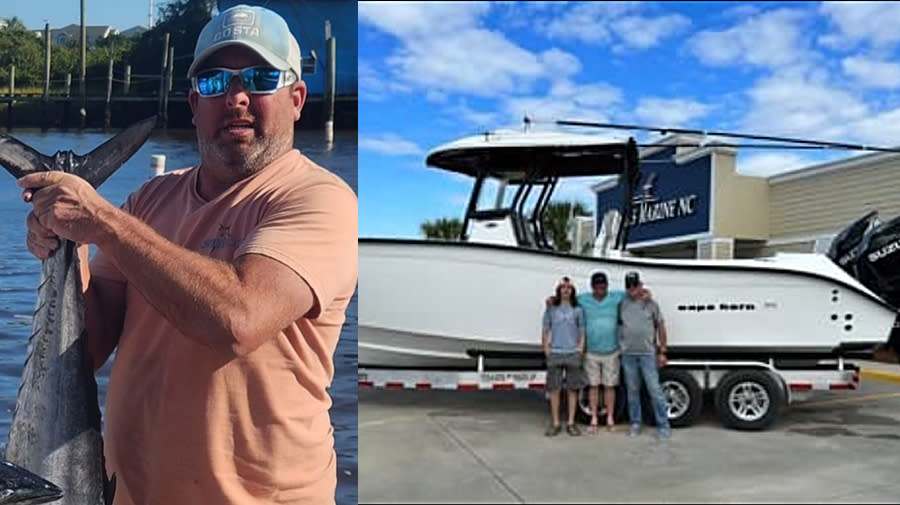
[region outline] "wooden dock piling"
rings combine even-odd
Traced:
[[[109,129],[111,125],[111,102],[113,82],[113,77],[114,63],[113,59],[110,58],[108,68],[107,85],[105,106],[104,113],[104,129]]]
[[[42,116],[41,125],[42,129],[47,129],[51,122],[51,118],[49,110],[50,79],[51,61],[51,48],[50,27],[49,23],[45,23],[44,34],[45,50],[44,73],[44,78],[42,112]]]
[[[15,65],[10,65],[9,84],[9,95],[10,99],[8,103],[7,112],[7,130],[12,129],[13,125],[13,112],[15,101],[13,98],[15,95],[15,72],[16,68]]]
[[[323,105],[324,109],[323,114],[326,142],[332,143],[334,134],[334,113],[336,78],[336,42],[331,32],[331,22],[326,20],[325,25],[326,49],[326,70],[324,78],[324,96]]]

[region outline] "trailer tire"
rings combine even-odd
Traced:
[[[690,426],[696,421],[702,411],[703,401],[703,391],[697,381],[691,373],[682,369],[666,367],[660,370],[659,375],[660,385],[668,405],[669,424],[674,428]]]
[[[784,389],[780,381],[768,370],[743,369],[727,373],[719,383],[715,392],[715,407],[722,423],[725,427],[741,430],[764,430],[771,426],[777,417],[786,399]]]
[[[700,415],[703,405],[703,391],[693,376],[687,371],[682,369],[666,367],[659,370],[659,384],[668,405],[667,413],[670,426],[674,428],[686,427],[692,425]],[[642,384],[640,398],[643,423],[649,426],[656,426],[655,410],[649,393],[646,384]]]

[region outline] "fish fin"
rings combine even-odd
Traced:
[[[112,505],[114,500],[116,485],[116,476],[114,472],[111,477],[106,480],[104,487],[104,501],[105,505]]]
[[[0,135],[0,164],[11,174],[17,179],[34,172],[46,171],[48,166],[53,164],[52,158],[35,151],[34,149],[11,136],[4,135]]]
[[[118,134],[86,155],[76,157],[76,174],[91,184],[94,188],[98,187],[126,161],[133,156],[149,137],[156,123],[156,116],[152,116],[136,123]]]

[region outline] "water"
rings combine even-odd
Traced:
[[[25,246],[25,219],[31,207],[21,201],[21,191],[5,170],[0,169],[0,442],[5,448],[22,371],[40,274],[40,262],[29,253]],[[357,385],[356,380],[357,358],[357,297],[355,293],[349,305],[335,358],[336,374],[330,393],[334,402],[330,413],[335,432],[335,447],[338,459],[338,485],[336,497],[338,505],[357,504]],[[167,171],[194,165],[199,161],[194,131],[155,132],[136,154],[101,186],[99,193],[117,206],[123,203],[128,195],[148,179],[151,154],[165,154]],[[327,150],[321,132],[299,131],[295,139],[295,146],[313,160],[341,177],[357,192],[357,132],[336,132],[333,150]],[[58,150],[72,150],[79,154],[87,153],[111,137],[112,133],[41,132],[36,130],[16,130],[9,133],[44,154],[52,154]],[[97,374],[101,409],[104,409],[110,366],[110,361]]]

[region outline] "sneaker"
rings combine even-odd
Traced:
[[[560,425],[552,426],[552,425],[547,428],[545,432],[545,436],[550,437],[551,437],[555,436],[559,434],[561,430],[561,426]]]
[[[663,439],[669,439],[671,436],[671,429],[667,428],[662,428],[658,430],[657,434],[657,438],[662,440]]]
[[[629,435],[631,437],[637,437],[640,433],[640,426],[635,424],[634,424],[630,426]]]
[[[566,429],[567,433],[571,436],[578,436],[581,434],[579,430],[575,424],[568,424]]]

